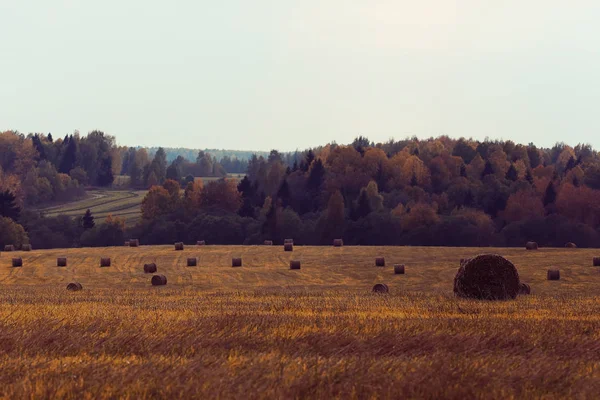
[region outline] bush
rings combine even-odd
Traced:
[[[0,248],[4,248],[4,246],[9,245],[14,245],[18,250],[24,244],[29,243],[29,238],[24,229],[21,225],[9,218],[4,217],[0,217]]]

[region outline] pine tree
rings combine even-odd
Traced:
[[[482,173],[482,178],[488,175],[494,174],[494,170],[492,165],[490,161],[486,161],[484,169]]]
[[[283,208],[287,207],[289,205],[291,197],[289,186],[287,182],[287,179],[284,179],[277,193],[277,199],[280,201]]]
[[[534,179],[533,177],[530,169],[528,169],[526,173],[525,178],[530,184],[534,185]]]
[[[355,214],[357,219],[360,218],[365,217],[369,214],[371,213],[371,208],[370,203],[367,192],[364,188],[362,188],[357,203],[356,212]]]
[[[8,190],[3,191],[5,192],[0,192],[0,216],[10,218],[16,221],[19,218],[21,210],[18,206],[16,201],[16,197],[13,193]]]
[[[94,218],[89,208],[87,210],[82,218],[82,225],[84,229],[84,230],[88,230],[94,228],[95,225]]]
[[[565,172],[570,170],[574,168],[576,166],[576,162],[573,156],[572,155],[569,159],[565,168]]]
[[[465,178],[467,177],[467,173],[465,164],[463,164],[465,163],[461,164],[460,171],[460,175],[461,177],[465,177]]]
[[[511,164],[505,176],[506,179],[514,182],[515,181],[518,179],[518,172],[514,166],[515,165]]]
[[[547,206],[554,203],[556,200],[557,193],[556,193],[553,182],[550,182],[547,187],[543,198],[543,202],[544,206]]]

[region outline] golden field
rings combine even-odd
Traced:
[[[402,247],[295,247],[294,252],[284,252],[282,246],[189,246],[177,253],[172,246],[142,246],[138,248],[95,248],[4,253],[0,255],[0,397],[5,398],[240,398],[432,398],[597,398],[600,390],[600,270],[592,266],[592,257],[600,255],[600,250],[570,249],[546,249],[542,250]],[[515,263],[522,280],[532,285],[532,295],[505,302],[457,300],[452,294],[452,282],[459,265],[459,259],[486,252],[501,254]],[[149,274],[143,274],[143,263],[155,262],[168,281],[165,287],[151,287]],[[561,281],[546,281],[546,270],[552,266],[561,270]],[[387,283],[391,294],[377,295],[370,292],[374,283]],[[76,280],[85,288],[80,292],[67,292],[66,285]],[[393,274],[393,263],[406,264],[406,275]],[[23,257],[23,268],[11,268],[11,257]],[[231,268],[231,257],[243,257],[243,268]],[[387,267],[374,267],[375,256],[385,256]],[[302,261],[302,270],[288,270],[291,259]],[[68,267],[56,267],[56,257],[68,256]],[[112,267],[100,268],[100,257],[112,257]],[[199,267],[186,267],[187,257],[199,257]]]

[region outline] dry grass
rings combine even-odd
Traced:
[[[12,269],[8,257],[0,257],[0,396],[4,398],[477,398],[595,398],[600,388],[600,363],[597,356],[600,337],[600,300],[595,297],[600,285],[600,272],[589,264],[594,251],[579,249],[542,249],[535,253],[520,249],[494,249],[517,265],[522,280],[532,285],[532,295],[505,302],[463,301],[452,297],[452,283],[461,257],[471,257],[481,252],[477,249],[352,247],[297,247],[291,254],[278,247],[191,247],[175,253],[170,246],[150,247],[22,252],[25,267]],[[165,287],[152,287],[141,266],[155,261],[169,281]],[[561,281],[546,281],[546,270],[552,267],[561,269]],[[387,283],[390,295],[371,294],[374,283]],[[98,268],[97,261],[101,255],[111,255],[112,268]],[[393,263],[404,262],[411,274],[394,275]],[[67,282],[82,282],[84,290],[76,293],[65,291]],[[55,260],[61,254],[70,258],[67,268],[55,268]],[[373,267],[375,256],[385,256],[391,267]],[[186,268],[187,257],[200,257],[199,268]],[[291,257],[302,261],[301,271],[289,271]],[[230,268],[232,257],[244,257],[244,267]]]

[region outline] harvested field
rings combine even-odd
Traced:
[[[0,398],[83,398],[85,393],[94,398],[449,398],[595,398],[600,388],[597,347],[600,336],[600,272],[589,263],[598,251],[581,249],[483,249],[503,256],[515,264],[521,279],[531,285],[533,295],[497,302],[465,300],[453,297],[452,290],[460,259],[483,253],[482,249],[402,247],[295,247],[293,254],[284,252],[279,246],[190,246],[176,253],[170,245],[137,249],[124,247],[22,252],[23,268],[12,268],[11,257],[0,256],[0,369]],[[151,287],[151,275],[143,273],[143,264],[157,262],[169,285]],[[390,294],[378,295],[370,292],[376,283],[387,283]],[[561,281],[546,281],[549,267],[561,270]],[[402,261],[411,274],[395,276],[393,265]],[[80,282],[84,289],[76,293],[64,290],[69,282]],[[185,268],[189,257],[203,258],[199,268]],[[111,257],[112,268],[97,268],[99,257]],[[390,266],[373,268],[373,259],[384,256]],[[243,257],[244,268],[231,268],[232,257]],[[290,260],[302,260],[302,270],[289,271]],[[68,267],[56,268],[56,258],[68,257]]]

